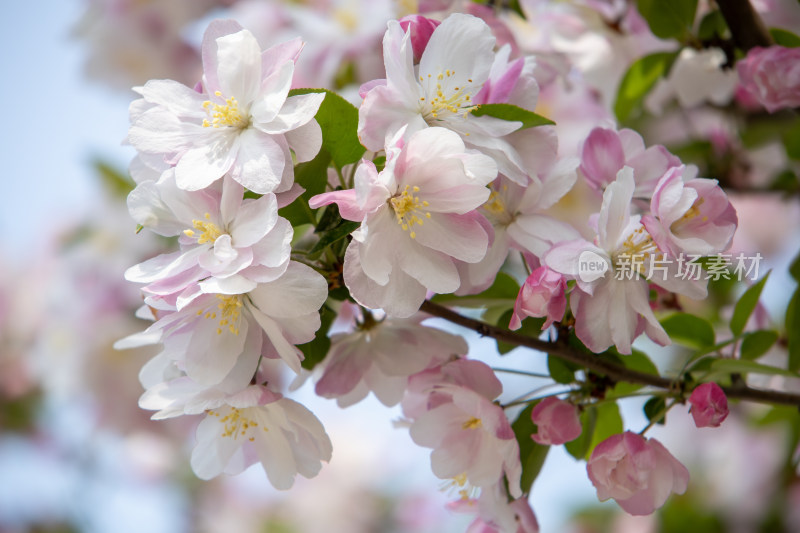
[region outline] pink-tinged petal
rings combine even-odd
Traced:
[[[576,320],[575,330],[578,337],[590,350],[596,353],[601,353],[614,343],[608,323],[607,315],[611,304],[611,296],[607,290],[601,290],[602,286],[597,288],[592,296],[575,291],[571,294],[570,301]]]
[[[448,17],[435,29],[421,58],[419,66],[419,73],[421,77],[431,74],[434,78],[448,70],[452,73],[450,79],[454,86],[462,87],[481,84],[487,80],[494,56],[495,39],[486,23],[476,17],[456,13]]]
[[[591,132],[584,143],[581,156],[582,163],[580,168],[590,184],[596,188],[602,188],[616,180],[617,173],[625,164],[626,160],[619,134],[612,130],[601,128],[595,128]]]
[[[399,243],[411,239],[408,235],[403,233],[394,216],[390,214],[388,209],[382,209],[366,219],[367,224],[365,233],[363,224],[359,231],[354,234],[354,240],[363,241],[359,248],[360,264],[364,273],[376,283],[383,285],[387,285],[391,273],[399,255]],[[371,238],[371,234],[375,234],[381,238]]]
[[[649,287],[645,282],[626,282],[627,296],[627,305],[646,320],[646,332],[649,338],[658,344],[664,346],[669,345],[671,342],[669,337],[655,316],[649,303]],[[620,353],[629,353],[621,350]]]
[[[291,261],[284,275],[272,282],[261,284],[250,293],[250,298],[257,307],[264,313],[272,317],[294,317],[317,312],[327,297],[327,283],[323,277],[311,268],[303,264]],[[291,305],[286,304],[291,301]]]
[[[298,349],[287,341],[279,325],[271,318],[256,308],[251,308],[250,311],[258,324],[264,331],[270,343],[282,360],[298,375],[301,371],[301,366],[302,354]]]
[[[279,143],[271,136],[252,129],[248,129],[241,133],[237,160],[232,171],[233,178],[249,190],[261,194],[265,194],[277,190],[282,183],[283,173],[287,163],[283,149]]]
[[[298,95],[287,98],[280,111],[272,120],[266,123],[259,122],[253,124],[256,128],[267,133],[274,134],[279,134],[288,132],[306,124],[313,119],[317,112],[325,97],[325,93],[309,93],[311,94]]]
[[[267,235],[252,246],[254,265],[259,265],[272,268],[281,267],[284,271],[288,263],[291,251],[291,241],[293,234],[293,230],[291,224],[285,219],[278,217],[273,228]],[[259,279],[263,282],[268,280]]]
[[[389,86],[377,86],[367,94],[359,109],[358,137],[361,143],[368,149],[374,151],[382,150],[387,139],[406,125],[413,124],[413,131],[428,127],[417,111],[408,107],[407,103],[394,91]]]
[[[377,170],[373,162],[363,158],[356,170],[354,178],[354,186],[358,203],[365,215],[376,210],[386,202],[390,195],[389,191],[379,177]]]
[[[348,345],[328,354],[327,358],[333,358],[330,362],[326,361],[324,373],[315,386],[315,391],[317,395],[328,398],[334,398],[348,393],[353,390],[361,380],[370,363],[369,358],[360,352],[360,345]]]
[[[208,414],[198,426],[196,434],[197,444],[191,454],[191,468],[200,479],[209,480],[222,473],[231,457],[238,448],[238,444],[232,439],[219,439],[222,428],[216,416]]]
[[[265,236],[275,225],[278,218],[277,207],[277,202],[273,194],[266,194],[260,198],[252,200],[247,200],[243,203],[236,216],[228,228],[234,244],[237,248],[248,247],[253,245]]]
[[[296,63],[304,45],[303,40],[299,37],[274,45],[261,53],[262,77],[266,80],[278,69],[282,68],[284,63],[289,62]],[[264,92],[264,86],[261,91]]]
[[[336,203],[339,209],[340,214],[344,219],[354,221],[362,221],[366,214],[362,209],[356,199],[356,192],[353,188],[348,190],[334,191],[313,196],[309,201],[309,205],[312,209],[316,209],[326,205]]]
[[[257,128],[262,128],[271,123],[281,111],[287,100],[288,93],[291,87],[292,79],[294,71],[294,64],[291,62],[285,62],[271,75],[263,80],[261,92],[254,100],[250,109],[250,114],[252,118],[253,126]]]
[[[434,31],[442,22],[419,15],[408,15],[398,21],[402,30],[410,35],[410,39],[413,52],[414,62],[418,63]]]
[[[426,249],[416,244],[409,237],[408,241],[395,243],[398,249],[398,266],[407,274],[418,281],[430,291],[441,294],[451,293],[458,289],[460,282],[457,270],[451,258],[440,252]]]
[[[236,33],[216,38],[217,52],[217,59],[216,72],[223,98],[235,97],[241,105],[246,105],[254,100],[259,93],[261,85],[261,50],[255,37],[248,30],[242,30]]]
[[[481,90],[475,98],[476,104],[493,103],[507,103],[512,92],[520,76],[524,65],[524,58],[519,58],[505,66],[505,71],[499,74],[496,78],[493,76],[486,82]],[[510,48],[504,48],[506,57],[502,60],[505,62]],[[502,50],[498,54],[499,59],[501,56]],[[495,59],[496,66],[498,59]],[[494,72],[495,67],[491,68]]]
[[[322,144],[322,131],[317,121],[312,118],[308,122],[285,133],[285,137],[290,147],[294,153],[298,163],[306,162],[311,160],[318,154]]]
[[[658,181],[670,168],[680,166],[681,162],[677,157],[668,152],[666,148],[660,145],[655,145],[648,148],[643,152],[626,160],[626,165],[634,169],[634,175],[637,183],[635,196],[641,198],[650,198]]]
[[[513,223],[507,229],[510,237],[519,248],[529,251],[538,257],[542,257],[556,243],[579,240],[580,236],[579,232],[566,223],[544,215],[531,214],[529,215],[518,215]]]
[[[601,257],[606,256],[605,252],[593,244],[583,239],[577,239],[575,240],[561,242],[554,246],[546,253],[542,257],[542,263],[553,270],[571,278],[577,278],[579,273],[579,264],[581,254],[585,252],[591,252]]]
[[[607,186],[603,196],[603,201],[598,220],[598,245],[605,250],[616,250],[626,236],[625,231],[628,227],[631,219],[630,214],[630,207],[635,186],[632,169],[625,167],[618,172],[616,181]]]
[[[278,209],[285,207],[293,202],[298,198],[306,191],[303,187],[296,183],[294,183],[291,188],[285,191],[276,194]]]
[[[181,158],[175,168],[175,179],[179,188],[188,191],[204,189],[220,178],[234,166],[241,144],[239,135],[224,132],[208,144],[187,151]]]
[[[147,102],[160,105],[172,114],[184,118],[196,118],[200,122],[207,116],[202,104],[207,100],[206,96],[202,95],[180,83],[172,80],[150,80],[138,91]]]
[[[204,33],[201,50],[204,74],[204,84],[207,91],[212,94],[216,91],[221,89],[217,74],[218,70],[217,39],[224,36],[234,34],[242,30],[242,26],[234,20],[228,19],[218,19],[211,22]]]
[[[163,254],[155,257],[129,268],[125,273],[125,279],[131,282],[138,283],[149,283],[161,279],[169,278],[185,271],[196,265],[199,257],[207,250],[207,247],[199,247],[183,252],[176,252],[169,254]]]
[[[698,428],[703,427],[719,427],[729,414],[728,404],[726,396],[720,387],[714,382],[702,384],[696,387],[692,392],[689,398],[693,420]]]
[[[553,206],[565,196],[573,187],[577,179],[577,174],[576,170],[579,162],[577,158],[568,157],[559,160],[551,169],[547,176],[542,178],[542,189],[538,204],[538,209],[547,209]]]
[[[376,79],[363,83],[359,88],[359,95],[363,100],[370,91],[374,88],[380,86],[384,86],[388,83],[386,79]]]
[[[641,154],[645,151],[645,144],[641,135],[634,130],[626,128],[617,132],[618,137],[624,153],[625,160],[633,158]]]
[[[161,107],[155,107],[148,110],[133,120],[126,140],[139,151],[146,154],[160,154],[181,153],[188,149],[198,142],[213,142],[215,132],[209,132],[209,128],[203,128],[199,119],[197,124],[187,123],[165,109]]]
[[[233,220],[242,204],[244,192],[243,186],[227,176],[222,179],[222,191],[221,200],[213,199],[218,201],[221,226],[228,227]],[[211,211],[211,210],[196,211],[196,213],[207,213]]]
[[[426,219],[423,225],[414,227],[416,235],[415,240],[422,245],[467,263],[475,263],[481,260],[486,254],[488,246],[488,237],[481,224],[475,219],[482,216],[476,213],[465,215],[453,215],[437,213]]]
[[[346,252],[343,272],[345,283],[354,299],[360,304],[371,309],[383,308],[390,316],[403,318],[411,316],[418,311],[427,294],[426,288],[416,280],[399,269],[395,269],[387,275],[387,281],[384,285],[380,285],[371,278],[367,276],[361,266],[358,243],[352,241]]]
[[[199,283],[200,287],[205,293],[216,294],[235,295],[248,293],[257,287],[257,283],[240,275],[234,275],[224,278],[211,277],[204,280]]]
[[[400,22],[389,20],[383,40],[383,54],[385,70],[387,75],[386,82],[387,88],[408,107],[412,109],[419,107],[419,99],[423,94],[416,77],[413,62],[413,48],[411,42],[411,36],[402,27]]]
[[[190,378],[203,385],[213,385],[220,382],[233,368],[244,348],[249,322],[245,319],[241,319],[238,324],[238,333],[233,333],[226,327],[219,327],[216,318],[199,318],[195,325],[195,329],[186,350],[185,371]]]

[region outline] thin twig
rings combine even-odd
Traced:
[[[746,52],[755,47],[768,47],[774,44],[772,39],[763,22],[748,0],[715,0],[731,32],[733,40],[739,48]]]
[[[522,346],[554,356],[606,376],[616,382],[635,383],[668,390],[682,390],[683,381],[679,379],[673,379],[637,371],[579,351],[562,342],[550,342],[520,334],[464,316],[446,307],[427,300],[422,303],[420,310],[433,316],[439,317],[477,332],[481,335],[490,337],[517,346]],[[800,395],[781,391],[756,389],[741,383],[729,386],[721,386],[727,397],[762,403],[787,405],[800,407]]]

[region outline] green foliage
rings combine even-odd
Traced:
[[[783,132],[782,138],[787,155],[789,157],[794,160],[800,160],[800,121],[796,121],[794,125]]]
[[[685,42],[691,34],[697,8],[698,0],[637,0],[637,7],[639,12],[647,22],[653,34],[662,39],[668,39],[672,38]]]
[[[306,370],[311,370],[324,359],[328,352],[331,342],[327,334],[333,321],[338,314],[324,304],[320,311],[321,326],[317,331],[314,339],[307,343],[297,346],[303,353],[305,357],[301,364]]]
[[[294,89],[289,92],[290,96],[313,93],[325,93],[325,97],[315,117],[321,128],[323,137],[322,148],[329,153],[335,165],[340,168],[358,161],[366,150],[360,143],[357,136],[358,116],[358,109],[336,93],[323,89]]]
[[[459,296],[454,294],[437,294],[432,299],[433,302],[445,305],[471,308],[492,307],[502,306],[504,310],[513,307],[520,289],[519,285],[512,277],[507,274],[500,272],[490,287],[484,291],[476,295]]]
[[[528,493],[532,485],[539,473],[544,463],[550,447],[536,443],[530,436],[538,431],[531,418],[531,413],[537,402],[535,402],[526,407],[512,424],[512,428],[519,446],[522,469],[521,486],[523,492]]]
[[[800,370],[800,287],[794,293],[787,308],[785,319],[785,327],[788,344],[788,369],[794,371]]]
[[[709,322],[697,316],[686,313],[675,313],[660,322],[672,340],[680,344],[691,348],[702,349],[713,345],[715,341],[715,336],[713,328]]]
[[[800,37],[793,33],[787,30],[779,28],[771,28],[769,32],[775,44],[789,48],[800,47]]]
[[[279,215],[285,218],[295,227],[309,223],[316,226],[317,220],[308,203],[310,198],[325,191],[328,178],[327,170],[331,160],[330,154],[326,150],[322,150],[313,160],[295,165],[295,183],[305,188],[305,192],[295,201],[279,210]]]
[[[736,337],[742,333],[746,324],[757,304],[765,283],[769,276],[769,271],[762,279],[747,289],[735,306],[733,315],[730,321],[730,329]]]
[[[643,352],[633,349],[631,355],[620,355],[619,357],[622,363],[627,368],[641,372],[655,375],[659,375],[658,369],[648,356]],[[620,396],[626,395],[641,389],[643,385],[634,383],[620,382],[615,385],[613,395]]]
[[[698,36],[701,40],[710,40],[716,38],[723,38],[728,32],[728,26],[722,14],[719,10],[715,10],[706,14],[702,19],[699,25]]]
[[[104,187],[111,193],[120,198],[125,198],[133,190],[135,184],[128,174],[119,170],[112,165],[98,158],[93,160],[91,164]]]
[[[777,332],[773,330],[761,330],[745,334],[742,340],[740,351],[740,358],[747,360],[754,360],[760,357],[768,351],[775,343],[779,336]]]
[[[622,433],[624,429],[623,422],[616,402],[606,402],[595,405],[587,406],[581,414],[580,418],[582,427],[582,434],[576,439],[564,445],[567,451],[578,460],[588,460],[595,446],[612,435]]]
[[[706,376],[706,381],[710,380],[713,376],[738,373],[741,374],[753,373],[771,375],[779,375],[796,378],[800,377],[797,372],[791,371],[776,367],[766,365],[749,360],[737,359],[721,358],[719,359],[713,359],[711,363],[711,375]]]
[[[553,355],[548,355],[547,361],[548,371],[553,380],[562,384],[569,384],[575,381],[575,367],[563,360]]]
[[[660,396],[656,396],[651,398],[644,404],[643,409],[644,413],[650,422],[655,424],[664,425],[666,412],[666,402],[664,397]]]
[[[528,128],[546,125],[555,125],[553,121],[536,113],[511,104],[498,103],[496,104],[482,104],[471,113],[476,117],[483,116],[489,116],[508,121],[522,122],[522,125],[517,131],[523,130]]]
[[[312,248],[309,252],[309,257],[313,259],[319,255],[327,247],[346,237],[361,226],[359,222],[347,221],[342,221],[342,223],[331,229],[322,233],[319,240]]]
[[[542,327],[546,318],[533,318],[529,317],[522,320],[521,327],[515,332],[529,337],[538,338],[542,332]],[[510,309],[501,315],[496,325],[505,329],[510,329],[508,328],[514,309]],[[517,345],[504,342],[497,340],[496,342],[498,351],[501,355],[509,352],[517,347]]]
[[[630,119],[636,113],[640,111],[645,97],[659,79],[667,75],[676,56],[677,52],[660,52],[645,56],[635,61],[627,71],[620,84],[614,109],[615,115],[620,122],[624,122]]]

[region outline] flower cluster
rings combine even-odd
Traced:
[[[298,38],[262,50],[253,34],[229,19],[210,23],[202,43],[203,76],[193,89],[170,80],[153,80],[135,89],[141,97],[131,104],[128,141],[138,152],[130,171],[137,184],[127,202],[138,226],[172,239],[174,250],[129,268],[125,278],[141,284],[144,304],[138,316],[154,321],[145,331],[117,342],[118,348],[158,343],[162,350],[141,371],[141,408],[156,411],[154,418],[202,415],[190,464],[200,478],[236,473],[258,461],[275,487],[287,490],[297,474],[312,478],[331,457],[332,444],[319,420],[307,408],[288,398],[287,373],[296,386],[311,375],[316,393],[346,408],[372,393],[386,406],[400,405],[413,442],[431,450],[431,470],[454,491],[453,509],[475,514],[471,531],[538,531],[523,479],[522,448],[563,444],[577,439],[585,428],[581,414],[605,394],[584,383],[557,396],[533,399],[513,427],[493,368],[468,356],[471,348],[464,338],[426,323],[433,300],[499,308],[492,327],[519,330],[534,319],[564,346],[572,342],[611,358],[633,353],[633,342],[643,333],[661,346],[671,343],[650,292],[703,299],[707,280],[681,278],[673,268],[678,257],[715,255],[728,250],[738,223],[736,212],[717,180],[704,178],[661,145],[649,146],[634,130],[597,127],[584,134],[578,150],[566,149],[551,121],[536,113],[539,96],[556,78],[545,56],[522,55],[491,20],[456,12],[439,21],[419,15],[389,22],[382,42],[385,77],[361,84],[359,109],[330,91],[299,89],[296,70],[303,44]],[[686,491],[689,473],[659,442],[625,431],[598,444],[589,456],[588,471],[601,499],[614,498],[631,514],[648,514],[663,505],[669,493]],[[690,397],[697,426],[718,426],[728,413],[725,395],[703,384]],[[571,201],[580,182],[596,193],[598,207],[583,215],[558,216],[557,205]],[[512,280],[513,296],[491,292],[502,275]],[[633,264],[636,276],[611,275]]]

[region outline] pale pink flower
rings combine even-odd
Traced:
[[[420,59],[418,67],[414,65],[412,36],[396,21],[390,21],[383,42],[386,80],[369,83],[363,89],[364,100],[359,111],[358,137],[368,149],[376,151],[382,149],[387,140],[403,129],[407,138],[419,130],[432,126],[447,128],[459,134],[466,145],[481,151],[494,158],[501,173],[522,184],[526,183],[528,174],[519,150],[505,137],[520,128],[521,122],[502,120],[487,116],[476,117],[471,114],[478,103],[511,102],[533,110],[539,90],[533,76],[533,63],[522,59],[508,63],[510,47],[505,46],[495,55],[495,40],[489,27],[479,18],[463,14],[453,14],[444,20],[433,32]],[[491,89],[484,84],[493,79]]]
[[[366,308],[381,308],[394,317],[408,317],[418,310],[428,291],[450,294],[459,288],[460,280],[455,261],[474,263],[484,258],[489,242],[483,217],[474,211],[490,196],[486,186],[496,175],[496,166],[488,156],[468,152],[457,134],[442,128],[427,128],[411,136],[407,143],[387,148],[389,155],[385,169],[378,173],[373,163],[364,160],[356,171],[355,189],[326,193],[313,197],[309,203],[314,208],[337,202],[342,218],[362,222],[345,252],[344,279],[354,299]]]
[[[310,342],[320,325],[319,309],[327,297],[327,281],[309,267],[295,262],[290,262],[285,272],[276,280],[260,284],[248,293],[204,293],[201,285],[191,285],[179,295],[146,298],[145,303],[158,311],[159,319],[145,331],[118,342],[115,346],[121,348],[163,342],[165,358],[179,362],[187,375],[194,381],[204,386],[219,384],[231,373],[240,361],[246,361],[250,377],[254,374],[260,357],[280,358],[296,373],[300,372],[301,352],[293,345]]]
[[[559,445],[573,440],[581,434],[582,430],[576,406],[570,403],[555,397],[548,397],[537,404],[531,413],[532,420],[537,426],[538,432],[532,435],[532,439],[541,445]]]
[[[745,58],[736,63],[737,69],[742,87],[771,113],[786,108],[792,108],[800,106],[800,48],[786,48],[778,45],[765,48],[757,47],[750,50]]]
[[[725,251],[730,247],[738,222],[736,211],[716,180],[698,178],[685,180],[687,169],[682,165],[670,168],[659,181],[651,199],[651,215],[642,216],[642,222],[660,250],[676,257],[682,252],[691,254],[708,255]]]
[[[649,282],[696,299],[704,298],[706,294],[706,280],[683,279],[677,275],[677,262],[663,260],[664,271],[648,271],[652,261],[661,260],[656,246],[640,221],[640,216],[629,214],[635,186],[632,168],[626,167],[618,173],[617,180],[606,188],[601,209],[597,219],[597,236],[594,244],[581,239],[557,244],[542,259],[544,265],[568,277],[577,281],[576,290],[572,292],[570,302],[576,321],[575,331],[579,339],[591,350],[598,353],[615,344],[620,353],[630,354],[632,341],[644,331],[657,344],[668,345],[670,339],[656,318],[649,304]],[[587,264],[602,266],[602,270],[587,272],[581,269]]]
[[[316,155],[321,145],[321,131],[314,117],[325,95],[318,93],[288,97],[296,60],[302,47],[299,39],[274,46],[262,53],[254,36],[232,21],[214,21],[205,33],[202,49],[204,74],[201,93],[172,80],[153,80],[136,89],[143,97],[131,104],[131,126],[127,140],[139,151],[148,154],[161,154],[175,165],[175,177],[178,187],[184,190],[201,190],[228,173],[246,188],[258,193],[287,191],[293,184],[292,149],[298,161],[308,161]]]
[[[636,132],[627,128],[619,131],[599,127],[593,129],[582,145],[580,170],[591,187],[601,191],[608,185],[614,182],[619,171],[626,166],[633,168],[636,185],[633,197],[642,198],[650,198],[658,181],[669,168],[681,165],[680,160],[669,152],[661,145],[654,145],[646,148],[642,137]]]
[[[462,485],[467,482],[472,486],[481,488],[495,485],[504,474],[507,478],[511,495],[515,497],[521,497],[520,481],[521,469],[518,444],[513,431],[503,409],[473,390],[463,387],[442,385],[438,391],[449,396],[451,400],[440,404],[423,413],[410,426],[410,436],[417,445],[433,448],[431,455],[432,472],[441,479],[451,479]]]
[[[233,475],[240,473],[255,462],[260,462],[272,485],[277,489],[284,490],[290,489],[297,474],[310,478],[316,476],[322,468],[321,462],[331,460],[332,445],[321,423],[310,411],[300,404],[276,394],[261,386],[253,385],[238,393],[215,402],[208,402],[206,416],[196,429],[197,444],[192,453],[191,467],[200,479],[210,479],[222,473]]]
[[[566,307],[566,280],[562,275],[542,265],[530,274],[521,288],[514,305],[514,311],[509,326],[512,331],[520,328],[522,320],[526,317],[546,317],[547,319],[541,329],[547,329],[555,321],[559,321],[563,318]]]
[[[466,494],[462,494],[460,499],[447,504],[447,508],[456,512],[471,514],[477,514],[475,519],[468,527],[465,533],[539,533],[539,527],[538,522],[529,503],[528,498],[524,496],[510,501],[507,491],[502,480],[492,486],[481,489],[480,494],[477,498],[471,498]]]
[[[208,292],[219,292],[218,287],[225,287],[224,293],[247,292],[255,288],[257,284],[274,280],[282,274],[288,266],[293,232],[290,223],[279,216],[276,195],[269,193],[257,199],[243,199],[244,188],[228,177],[201,191],[183,191],[176,186],[173,169],[168,169],[157,182],[143,181],[128,196],[128,205],[134,219],[158,234],[169,237],[178,236],[181,250],[157,256],[127,270],[125,276],[128,281],[150,284],[143,290],[151,294],[169,294],[182,291],[189,284],[199,281]]]
[[[650,514],[663,505],[671,493],[683,494],[688,487],[689,471],[655,439],[647,439],[635,433],[628,431],[610,437],[596,446],[587,464],[587,470],[590,480],[597,490],[598,499],[602,502],[612,497],[627,512],[634,515],[645,515]]]
[[[398,22],[403,31],[410,34],[410,39],[413,52],[414,64],[419,63],[422,55],[434,31],[441,23],[440,21],[419,15],[409,15],[399,19]]]
[[[319,366],[323,373],[315,388],[317,395],[335,399],[342,408],[362,400],[371,390],[384,405],[391,406],[399,403],[408,384],[408,377],[433,365],[441,364],[452,356],[466,354],[468,348],[464,338],[420,324],[427,316],[417,315],[408,319],[396,319],[388,318],[378,321],[370,317],[357,325],[356,331],[349,333],[340,333],[332,336],[330,351]]]
[[[696,426],[698,427],[719,427],[729,414],[728,404],[726,396],[718,384],[711,382],[699,385],[692,392],[689,398],[689,402],[691,406],[690,410]]]

